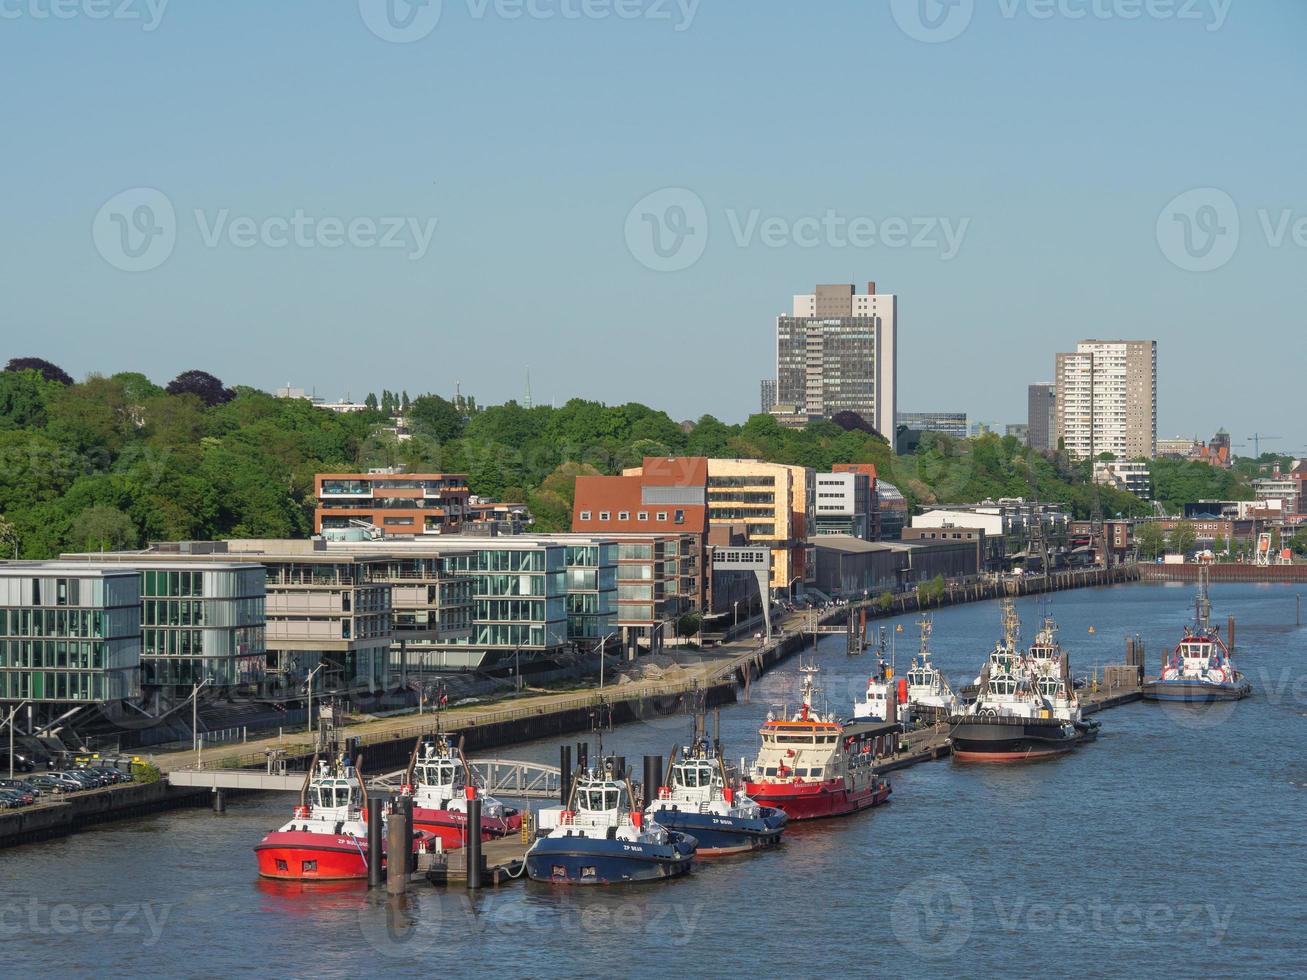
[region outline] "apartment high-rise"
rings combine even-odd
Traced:
[[[1056,447],[1054,438],[1056,401],[1055,386],[1052,382],[1028,385],[1028,425],[1027,440],[1030,447],[1038,451],[1047,451]]]
[[[814,293],[794,296],[792,315],[777,317],[777,376],[775,405],[792,406],[796,414],[828,419],[844,411],[856,412],[894,445],[897,402],[897,296],[877,292],[875,282],[868,284],[867,294],[857,294],[855,285],[818,285]]]
[[[1124,460],[1157,455],[1156,390],[1157,341],[1107,341],[1089,340],[1079,343],[1075,352],[1056,354],[1054,445],[1062,443],[1070,457],[1082,459],[1109,453]]]

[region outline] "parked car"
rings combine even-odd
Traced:
[[[90,789],[99,788],[102,784],[100,779],[85,771],[74,769],[53,772],[52,775],[72,781],[84,789]]]
[[[30,792],[37,796],[41,795],[39,789],[33,787],[29,780],[25,780],[0,778],[0,789],[13,789],[26,792]]]
[[[29,781],[39,788],[52,790],[61,793],[76,792],[88,788],[78,782],[54,773],[33,776]]]
[[[36,801],[36,796],[33,791],[8,788],[0,788],[0,800],[10,801],[15,805],[33,805]]]

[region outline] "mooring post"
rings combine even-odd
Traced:
[[[643,803],[646,808],[656,799],[659,787],[658,777],[655,771],[655,763],[659,761],[660,757],[646,754],[643,758]]]
[[[481,874],[482,855],[481,840],[481,821],[482,803],[474,786],[469,786],[467,790],[466,865],[466,881],[468,890],[478,890],[482,887]]]
[[[383,877],[382,869],[383,837],[383,800],[378,796],[370,796],[368,800],[367,817],[367,845],[368,879],[369,888],[377,888],[382,885]]]
[[[416,871],[417,860],[414,848],[414,799],[410,796],[402,796],[399,801],[400,805],[399,814],[402,826],[402,831],[404,843],[405,866],[407,873],[411,874]]]
[[[1228,618],[1228,649],[1232,655],[1235,651],[1235,618],[1232,613]]]
[[[571,780],[571,746],[565,744],[560,747],[560,802],[563,806],[567,805],[570,790]]]
[[[215,787],[213,791],[212,800],[212,809],[214,813],[221,814],[225,812],[225,801],[222,789]]]
[[[404,824],[397,804],[392,810],[387,828],[387,853],[386,869],[387,893],[393,895],[400,895],[406,892],[408,883],[407,862],[404,853],[405,846],[410,846],[404,835]]]

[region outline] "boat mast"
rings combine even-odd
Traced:
[[[1208,590],[1208,568],[1205,564],[1199,563],[1199,584],[1198,593],[1195,600],[1196,617],[1197,625],[1201,631],[1208,631],[1210,627],[1210,621],[1211,605]]]

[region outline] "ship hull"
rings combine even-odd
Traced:
[[[742,853],[774,847],[779,843],[788,817],[783,811],[766,806],[757,820],[666,808],[650,811],[650,817],[669,830],[689,835],[697,841],[697,856],[708,857]]]
[[[540,838],[527,853],[525,860],[527,875],[535,881],[572,886],[589,886],[656,881],[677,877],[689,871],[695,854],[696,840],[683,834],[672,834],[668,844],[662,845],[577,836]]]
[[[445,848],[458,848],[464,845],[467,826],[467,817],[465,813],[441,809],[415,808],[413,816],[415,830],[428,832],[441,840]],[[483,818],[481,824],[481,840],[488,841],[520,832],[522,816],[519,811],[507,811],[503,819]]]
[[[1197,703],[1212,703],[1242,700],[1251,694],[1251,685],[1246,682],[1235,684],[1209,684],[1194,680],[1161,681],[1157,680],[1144,683],[1142,690],[1142,698],[1147,701]]]
[[[268,834],[255,848],[260,876],[271,879],[305,881],[341,881],[366,879],[368,874],[367,842],[351,835],[324,834],[300,831],[276,831]]]
[[[1041,760],[1058,756],[1073,750],[1079,741],[1079,733],[1066,734],[1060,723],[1029,719],[955,719],[951,735],[953,757],[959,761],[968,762],[1005,763]]]
[[[746,783],[745,792],[759,804],[781,810],[792,820],[822,819],[847,815],[880,805],[888,799],[891,789],[887,782],[867,782],[855,784],[852,788],[846,788],[843,780],[832,780],[820,783],[805,782],[783,783]]]

